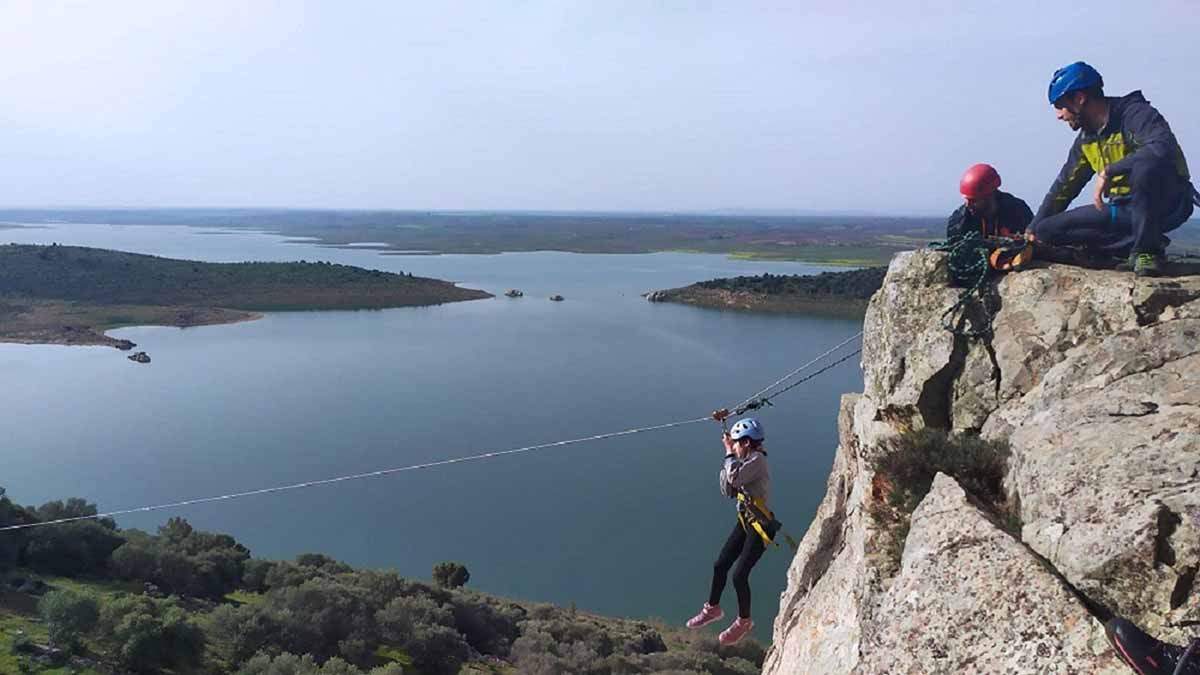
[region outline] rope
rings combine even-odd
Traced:
[[[806,376],[800,379],[775,393],[770,396],[755,400],[745,402],[733,410],[731,414],[742,414],[747,411],[773,405],[770,400],[823,373],[861,353],[862,349],[861,347],[837,360]]]
[[[730,408],[736,411],[743,406],[753,401],[771,389],[806,369],[827,356],[835,352],[842,347],[863,335],[862,331],[859,332],[806,363],[797,368],[765,388],[757,392],[746,399],[736,406]],[[769,398],[773,398],[776,394]]]
[[[168,509],[312,487],[359,479],[382,476],[403,472],[462,463],[568,445],[678,427],[712,420],[709,416],[699,418],[596,435],[469,456],[354,474],[331,478],[233,493],[120,510],[86,516],[79,516],[40,522],[5,526],[0,528],[0,532],[53,525]]]
[[[1014,250],[1024,246],[1024,242],[1002,243],[994,245],[987,240],[973,234],[954,236],[944,242],[932,242],[928,248],[947,252],[949,256],[947,262],[952,280],[964,286],[957,300],[941,315],[943,327],[956,335],[972,339],[990,337],[993,329],[992,321],[995,311],[984,289],[991,276],[991,269],[988,258],[989,251],[1001,248]],[[964,327],[967,319],[968,304],[977,297],[982,316],[981,321],[973,322],[977,327],[969,329]]]

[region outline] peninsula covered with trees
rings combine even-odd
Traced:
[[[887,268],[882,266],[839,272],[826,272],[816,275],[774,275],[767,273],[756,276],[743,276],[705,281],[679,288],[649,292],[644,297],[653,302],[676,302],[714,308],[785,313],[811,312],[858,316],[863,315],[871,296],[881,287]]]
[[[134,344],[104,335],[105,329],[133,325],[195,326],[255,319],[260,311],[355,309],[373,309],[434,304],[491,297],[484,291],[461,288],[447,281],[322,262],[284,262],[211,263],[173,259],[94,248],[11,244],[0,246],[0,342],[106,345],[127,349]]]

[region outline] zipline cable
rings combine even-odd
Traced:
[[[741,414],[749,410],[752,410],[771,405],[770,400],[823,373],[861,353],[862,349],[858,348],[835,361],[808,375],[798,380],[769,396],[746,402],[733,411],[734,414]]]
[[[709,416],[699,418],[596,435],[474,455],[323,479],[214,496],[186,500],[150,506],[126,509],[86,516],[78,516],[34,523],[29,523],[0,527],[0,532],[89,520],[168,509],[299,489],[423,469],[529,452],[537,450],[617,437],[711,421]]]
[[[2,526],[0,532],[18,530],[169,509],[300,489],[398,473],[530,452],[539,450],[684,426],[713,420],[712,415],[698,418],[595,435],[467,456],[304,482],[140,507],[31,523]],[[769,404],[771,399],[821,374],[861,352],[861,348],[814,372],[767,397],[757,397],[816,363],[862,335],[862,331],[803,365],[743,402],[735,411],[739,413]]]
[[[765,393],[775,387],[807,369],[827,356],[837,351],[846,345],[862,336],[864,332],[860,331],[837,345],[800,366],[761,390],[752,395],[740,403],[730,408],[732,410],[737,410],[757,399]],[[774,398],[775,394],[768,398]]]

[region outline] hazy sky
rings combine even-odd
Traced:
[[[1036,206],[1066,155],[1073,134],[1054,118],[1044,94],[1053,69],[1081,58],[1102,71],[1110,94],[1142,89],[1170,123],[1200,172],[1200,3],[1195,0],[1053,2],[716,2],[516,0],[488,2],[347,1],[299,2],[0,0],[0,206],[276,206],[352,208],[630,210],[792,209],[941,214],[957,204],[957,179],[964,167],[979,160],[996,164],[1009,188]]]

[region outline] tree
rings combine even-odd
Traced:
[[[376,613],[375,618],[382,636],[390,643],[400,645],[410,656],[420,672],[440,675],[457,673],[461,664],[469,657],[469,648],[465,638],[456,630],[454,615],[450,608],[424,596],[394,598],[384,609]]]
[[[157,538],[135,530],[127,532],[127,543],[115,552],[111,566],[119,577],[152,582],[168,593],[213,599],[219,599],[240,585],[245,563],[249,559],[250,551],[228,535],[196,531],[183,518],[173,518],[160,528]]]
[[[25,531],[17,530],[3,533],[6,536],[0,536],[0,572],[16,565],[19,561],[21,553],[25,546],[26,536]],[[22,507],[12,502],[7,498],[5,489],[0,486],[0,527],[28,523],[36,521],[35,517]]]
[[[56,590],[48,593],[41,598],[38,604],[39,614],[46,623],[51,644],[70,651],[76,651],[79,646],[79,638],[93,629],[98,621],[99,613],[97,603],[92,597],[75,593],[67,590]]]
[[[105,568],[113,552],[125,542],[120,535],[99,523],[92,521],[78,521],[61,524],[34,528],[29,531],[22,558],[25,565],[37,570],[63,576],[72,576],[99,572]]]
[[[55,500],[44,504],[36,509],[37,517],[43,521],[49,521],[73,518],[85,518],[96,516],[98,512],[96,504],[89,502],[82,498],[72,497],[63,502],[62,500]],[[116,522],[110,518],[101,518],[94,521],[111,530],[116,530]]]
[[[97,633],[118,668],[139,673],[159,673],[168,668],[186,667],[197,663],[204,647],[204,637],[200,630],[188,620],[186,611],[179,607],[173,599],[158,600],[143,596],[124,595],[105,604],[101,609]]]
[[[470,574],[466,567],[460,563],[448,561],[436,564],[433,569],[433,576],[435,583],[446,588],[458,588],[469,582]]]

